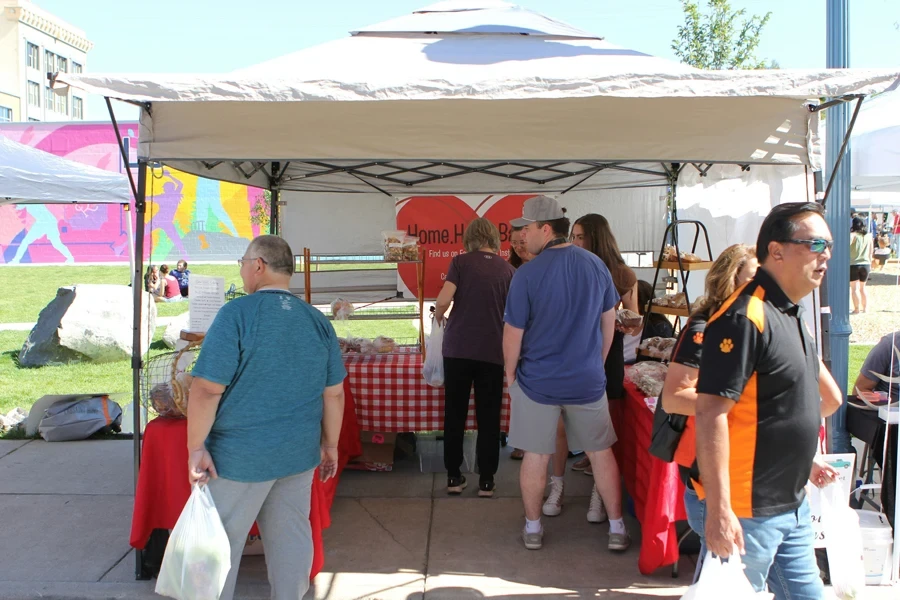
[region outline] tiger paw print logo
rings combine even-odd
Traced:
[[[734,346],[733,341],[727,338],[720,343],[719,347],[721,352],[725,353],[729,353],[733,350]]]
[[[698,332],[694,334],[693,338],[693,342],[697,345],[702,345],[704,337],[704,336],[703,332]]]

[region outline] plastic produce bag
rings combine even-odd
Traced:
[[[444,369],[442,351],[442,345],[444,329],[443,323],[439,324],[433,321],[431,334],[426,341],[426,358],[423,367],[423,375],[426,382],[430,386],[439,388],[444,386]]]
[[[690,586],[682,597],[682,600],[769,600],[773,599],[773,594],[766,592],[756,592],[745,575],[739,551],[735,547],[731,556],[726,562],[714,556],[711,552],[707,552],[697,583]]]
[[[218,600],[231,567],[231,546],[208,487],[195,484],[188,500],[169,538],[155,588],[155,593],[180,600]]]
[[[843,600],[861,598],[863,594],[866,582],[865,577],[864,552],[859,519],[855,511],[848,506],[848,502],[842,495],[842,488],[839,484],[833,483],[820,490],[822,517],[822,524],[832,587],[837,597]]]

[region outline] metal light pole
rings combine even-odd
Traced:
[[[849,149],[837,169],[835,180],[827,201],[826,220],[830,228],[835,244],[833,257],[829,264],[825,285],[827,302],[831,310],[829,333],[830,361],[829,367],[839,388],[843,391],[847,389],[850,327],[849,308],[850,178],[851,157]],[[826,68],[849,68],[849,0],[827,0],[826,36]],[[826,168],[833,169],[839,155],[844,136],[849,124],[849,105],[843,102],[828,109],[826,115]],[[831,452],[851,452],[852,448],[846,426],[846,402],[831,418]]]

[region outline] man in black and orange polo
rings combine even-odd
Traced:
[[[838,407],[841,395],[828,371],[821,367],[814,341],[803,321],[799,302],[822,283],[833,242],[820,205],[814,203],[786,203],[774,208],[762,225],[756,245],[760,268],[753,280],[737,292],[710,318],[705,332],[697,388],[698,395],[696,423],[697,451],[701,477],[697,492],[706,502],[705,534],[707,546],[717,556],[728,557],[736,547],[743,555],[746,575],[757,591],[765,591],[767,583],[777,599],[820,599],[823,591],[814,554],[810,512],[804,489],[811,472],[821,419]]]

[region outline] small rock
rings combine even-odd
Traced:
[[[28,416],[28,414],[20,408],[16,407],[5,415],[0,415],[0,431],[4,432],[18,428],[23,426]]]

